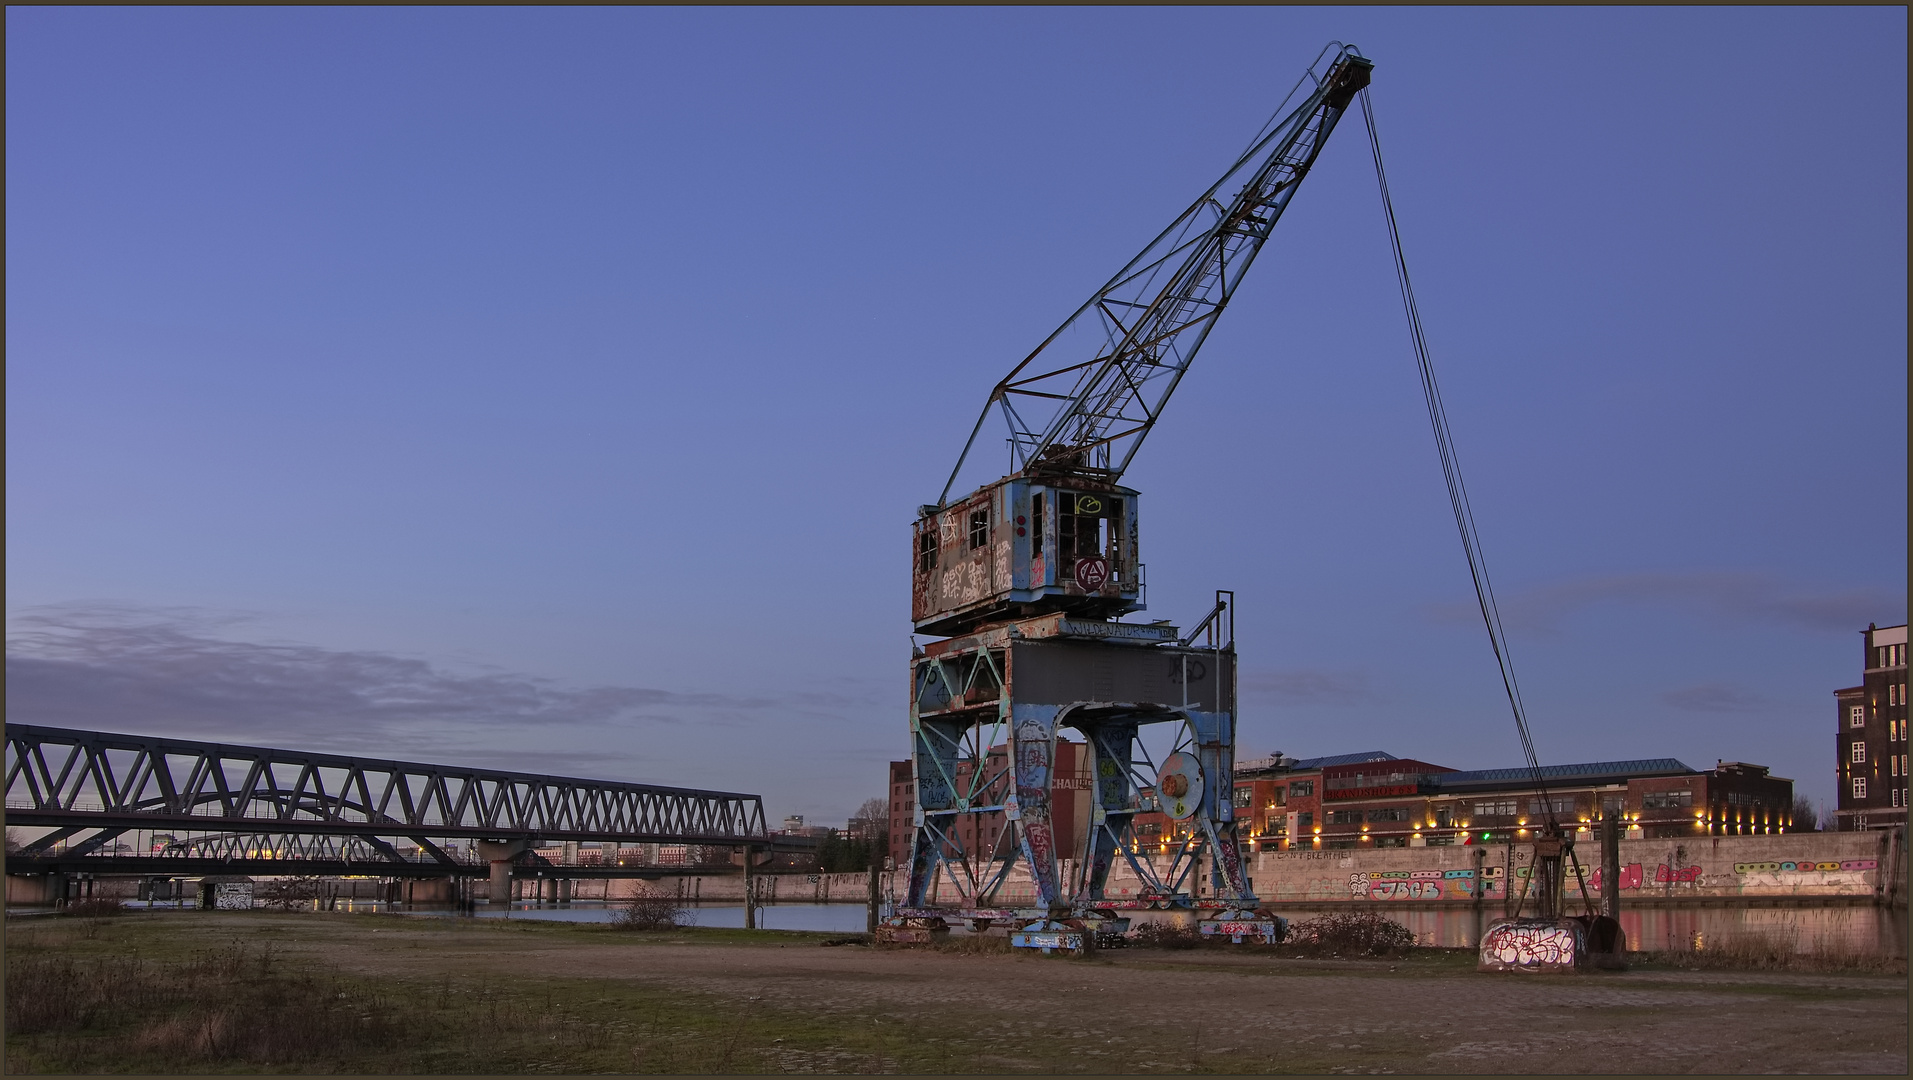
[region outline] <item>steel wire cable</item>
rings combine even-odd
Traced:
[[[1364,87],[1359,96],[1371,147],[1402,300],[1451,507],[1468,565],[1482,618],[1496,659],[1522,747],[1549,830],[1554,831],[1558,824],[1528,725],[1525,708],[1483,554],[1410,279],[1388,185],[1369,91]]]

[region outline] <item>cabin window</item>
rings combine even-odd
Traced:
[[[1058,554],[1066,563],[1066,575],[1077,559],[1099,557],[1106,559],[1111,580],[1118,579],[1122,558],[1120,542],[1122,514],[1122,499],[1098,494],[1061,492],[1059,496]]]
[[[933,527],[927,527],[919,534],[918,547],[918,573],[927,574],[936,568],[938,556],[938,545],[936,533]]]
[[[1046,501],[1045,492],[1031,492],[1031,553],[1033,558],[1042,556],[1044,549],[1044,509]]]
[[[987,508],[972,511],[969,516],[969,548],[975,549],[985,547],[989,541],[990,523],[990,516]]]

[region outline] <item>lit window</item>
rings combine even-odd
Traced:
[[[1856,741],[1851,744],[1850,758],[1850,762],[1857,764],[1866,762],[1866,744],[1860,741]]]
[[[1867,794],[1867,782],[1865,777],[1852,777],[1851,783],[1852,796],[1857,799],[1865,798]]]

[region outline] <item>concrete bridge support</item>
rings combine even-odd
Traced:
[[[475,848],[480,857],[489,863],[490,871],[489,903],[494,906],[503,906],[510,903],[512,896],[512,862],[532,846],[531,841],[520,839],[508,841],[476,841]]]

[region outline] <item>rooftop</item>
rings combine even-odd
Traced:
[[[1577,781],[1618,780],[1648,776],[1693,774],[1698,772],[1676,759],[1661,758],[1542,766],[1539,770],[1543,781]],[[1525,767],[1453,772],[1437,775],[1435,784],[1444,789],[1499,786],[1532,781],[1535,771]]]

